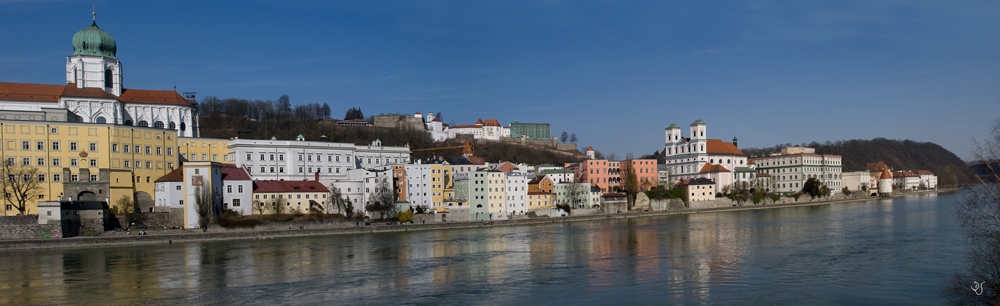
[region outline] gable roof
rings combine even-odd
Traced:
[[[0,82],[0,100],[19,101],[52,102],[57,102],[63,97],[77,97],[113,99],[123,102],[137,103],[170,104],[188,106],[193,106],[177,92],[168,90],[151,90],[125,89],[121,96],[117,97],[99,88],[77,88],[76,84],[72,83],[60,85]]]
[[[707,153],[712,154],[721,154],[742,155],[746,155],[731,143],[722,141],[718,139],[707,139],[706,149]]]
[[[191,106],[188,100],[183,97],[177,92],[168,90],[149,90],[129,89],[125,89],[122,94],[118,99],[123,102],[136,103],[172,104],[176,105]]]
[[[922,175],[933,175],[933,173],[931,171],[927,170],[919,170],[918,169],[917,174]]]
[[[222,176],[222,180],[252,180],[250,176],[244,168],[235,166],[228,166],[221,168]]]
[[[866,166],[866,170],[871,172],[876,171],[881,171],[889,167],[884,163],[880,161],[881,162],[873,163],[868,163]]]
[[[285,181],[263,180],[253,182],[253,193],[294,192],[330,192],[327,188],[317,181]]]
[[[715,184],[715,182],[709,179],[705,178],[691,178],[687,179],[681,179],[676,185],[680,186],[691,185],[704,185]]]
[[[721,165],[715,165],[710,163],[706,163],[700,171],[699,173],[705,173],[726,172],[730,172],[730,171]]]
[[[519,170],[519,168],[509,162],[503,162],[502,164],[494,168],[497,170],[503,172],[510,172],[514,171]]]
[[[883,168],[882,171],[881,175],[879,179],[892,179],[892,176],[887,167],[885,168]]]
[[[183,182],[183,167],[178,167],[172,171],[156,180],[155,182]]]
[[[485,119],[487,120],[483,121],[483,125],[488,126],[495,126],[499,127],[500,125],[497,119]]]

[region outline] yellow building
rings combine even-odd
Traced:
[[[506,200],[506,173],[492,170],[487,172],[487,198],[489,205],[487,209],[492,219],[507,219]]]
[[[281,208],[280,212],[285,214],[302,213],[309,213],[310,205],[310,201],[314,201],[321,206],[317,208],[325,212],[329,191],[330,190],[317,181],[290,181],[258,180],[253,182],[253,190],[254,214],[271,214],[275,213],[274,206],[284,201],[285,207]]]
[[[37,199],[27,204],[26,214],[37,214],[37,201],[51,201],[63,196],[78,199],[85,197],[95,200],[109,200],[111,205],[124,196],[144,207],[153,205],[154,181],[179,165],[176,132],[172,130],[118,125],[67,122],[20,121],[0,120],[0,143],[4,144],[0,156],[5,163],[40,168],[37,178],[43,189]],[[64,194],[64,183],[73,183],[94,181],[97,192],[84,191],[73,194]],[[2,215],[14,215],[20,213],[9,204],[5,203]]]
[[[228,149],[229,139],[197,138],[181,137],[178,142],[178,150],[182,159],[188,161],[203,161],[224,162],[228,163],[231,162]]]
[[[528,210],[537,209],[555,208],[555,203],[556,197],[555,193],[549,192],[544,192],[539,191],[535,192],[528,192]]]

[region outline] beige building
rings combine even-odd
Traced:
[[[716,190],[715,182],[711,180],[703,178],[697,178],[693,179],[684,179],[679,182],[677,186],[683,186],[688,199],[688,203],[693,202],[714,200],[716,197]]]

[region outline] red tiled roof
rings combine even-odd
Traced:
[[[592,147],[593,146],[588,146],[586,150],[587,151],[594,151]]]
[[[479,165],[485,165],[485,160],[481,157],[475,156],[471,156],[467,158],[469,160],[470,164]]]
[[[933,173],[931,171],[927,170],[919,170],[916,172],[920,175],[933,175]]]
[[[155,182],[183,182],[183,167],[178,167],[172,171],[156,180]]]
[[[452,126],[449,128],[456,128],[454,129],[463,128],[480,128],[480,126],[474,125],[455,125],[457,126]]]
[[[748,160],[747,165],[756,164],[753,160]]]
[[[433,122],[442,122],[440,119],[436,118],[431,121]]]
[[[123,102],[138,103],[170,104],[191,106],[189,101],[176,92],[167,90],[151,90],[125,89],[121,96],[117,97],[99,88],[77,88],[77,85],[72,83],[63,85],[35,84],[23,83],[12,83],[0,82],[0,100],[54,102],[59,101],[60,97],[81,97],[111,99],[116,99]]]
[[[506,172],[508,173],[519,169],[519,168],[512,164],[508,162],[504,162],[503,164],[495,168],[497,170],[502,172]]]
[[[714,165],[710,163],[707,163],[700,171],[699,173],[706,173],[725,172],[729,172],[731,171],[727,169],[721,165]]]
[[[256,193],[292,192],[330,192],[327,188],[317,181],[285,181],[263,180],[253,182],[253,192]]]
[[[474,124],[479,125],[480,125],[484,124],[482,120],[483,119],[477,119],[477,122]]]
[[[892,179],[892,176],[887,167],[885,168],[883,168],[882,171],[881,175],[879,179]]]
[[[746,155],[731,143],[722,141],[718,139],[707,139],[707,153],[712,154],[723,154],[742,155]]]
[[[498,121],[497,119],[488,119],[482,122],[486,126],[497,126],[497,127],[501,126]]]
[[[898,171],[893,173],[893,177],[916,177],[919,176],[915,173],[907,171]]]
[[[110,99],[114,100],[118,98],[111,94],[101,89],[97,88],[77,88],[76,84],[66,84],[63,91],[61,95],[63,97],[82,97],[93,98]]]
[[[252,180],[252,179],[245,169],[241,167],[232,166],[222,167],[222,179],[225,180]]]
[[[117,98],[122,102],[139,103],[172,104],[178,105],[191,106],[188,100],[183,97],[177,92],[168,90],[149,90],[129,89],[125,89],[121,96]]]
[[[414,114],[417,115],[415,114],[420,114],[422,113],[418,111]]]
[[[63,90],[65,86],[57,85],[0,82],[0,100],[23,101],[58,102]]]

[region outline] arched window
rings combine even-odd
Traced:
[[[129,126],[133,125],[133,122],[130,120],[126,120],[124,123],[124,125],[129,125]]]
[[[157,128],[161,129],[164,128],[164,123],[161,121],[158,121],[154,122],[154,127]]]
[[[168,128],[172,130],[175,130],[176,128],[176,126],[174,122],[169,122],[168,124]]]
[[[148,122],[144,120],[140,120],[142,121],[139,121],[137,126],[142,127],[148,127]]]
[[[106,123],[106,119],[102,116],[98,116],[95,121],[96,123],[100,123],[102,124]]]
[[[106,88],[110,88],[113,87],[113,74],[111,70],[109,69],[108,68],[105,72],[105,86]]]
[[[183,131],[187,130],[186,129],[186,124],[183,122],[181,122],[180,126],[180,130]]]

